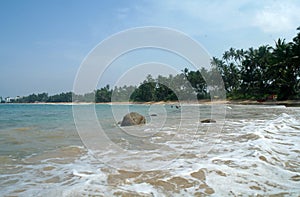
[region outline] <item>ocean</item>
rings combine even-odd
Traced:
[[[231,105],[183,104],[178,110],[174,105],[168,104],[113,105],[105,104],[0,104],[0,196],[267,196],[299,196],[300,192],[300,108],[277,105]],[[142,126],[120,127],[118,123],[127,112],[136,111],[145,116],[147,124]],[[200,123],[200,119],[215,118],[216,123]]]

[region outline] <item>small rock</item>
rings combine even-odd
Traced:
[[[152,114],[149,116],[157,116],[157,114]]]
[[[200,121],[202,123],[216,123],[216,120],[212,119],[205,119]]]

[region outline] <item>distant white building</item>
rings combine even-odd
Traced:
[[[6,103],[9,103],[14,101],[14,98],[8,97],[6,97],[5,100]]]

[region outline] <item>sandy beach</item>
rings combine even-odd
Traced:
[[[276,101],[269,101],[261,102],[253,100],[220,100],[214,99],[212,100],[206,100],[178,101],[162,101],[154,102],[156,101],[146,102],[132,102],[128,101],[120,102],[100,102],[98,103],[88,102],[43,102],[29,103],[32,104],[43,104],[64,105],[88,105],[97,104],[118,105],[127,105],[132,104],[151,105],[160,105],[165,104],[170,105],[191,104],[195,105],[196,104],[204,104],[208,105],[215,104],[227,104],[248,105],[277,105],[296,106],[300,106],[300,100],[296,100]]]

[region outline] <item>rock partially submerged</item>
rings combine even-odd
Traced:
[[[145,124],[146,122],[146,121],[145,117],[140,114],[136,112],[132,112],[127,114],[123,117],[122,123],[121,121],[121,126],[129,126]]]
[[[205,119],[200,121],[202,123],[216,123],[216,120],[212,119]]]

